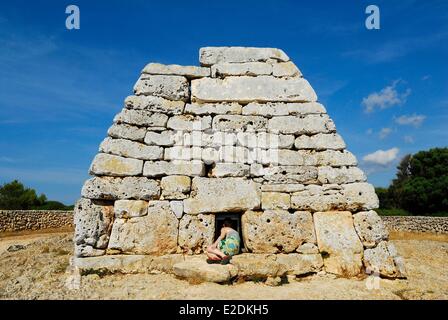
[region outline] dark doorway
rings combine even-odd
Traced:
[[[241,250],[244,251],[244,245],[242,232],[241,221],[241,213],[217,213],[219,214],[215,214],[215,236],[214,240],[215,240],[219,237],[221,229],[223,225],[224,220],[227,218],[231,219],[232,223],[232,228],[236,230],[239,233],[241,241]]]

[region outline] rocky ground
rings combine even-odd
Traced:
[[[34,234],[0,237],[0,299],[7,299],[448,299],[448,274],[445,267],[448,262],[448,236],[401,234],[393,234],[393,242],[405,260],[409,275],[408,280],[390,280],[373,278],[355,279],[336,278],[330,275],[313,276],[277,287],[270,287],[264,284],[249,282],[226,285],[206,283],[192,284],[168,274],[146,275],[109,275],[101,277],[95,274],[82,277],[79,290],[73,290],[71,284],[76,284],[77,278],[72,276],[69,262],[73,248],[71,240],[72,233],[59,233]],[[26,248],[11,252],[7,249],[12,245],[22,245]]]

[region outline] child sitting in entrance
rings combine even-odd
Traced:
[[[237,231],[232,228],[232,222],[230,218],[226,218],[223,223],[220,235],[216,241],[211,245],[207,249],[208,263],[215,263],[228,264],[232,256],[239,253],[240,247],[240,237]]]

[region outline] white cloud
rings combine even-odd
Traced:
[[[374,92],[363,98],[361,105],[364,107],[364,111],[367,113],[373,112],[377,108],[381,110],[397,105],[401,105],[405,103],[407,98],[411,93],[411,89],[407,88],[404,92],[401,93],[397,91],[396,87],[402,80],[396,80],[391,85],[384,88],[379,92]]]
[[[374,152],[363,157],[363,160],[368,163],[375,164],[383,166],[386,166],[390,164],[395,160],[396,160],[399,152],[399,150],[397,147],[387,150],[378,150]]]
[[[422,115],[412,114],[414,115],[406,115],[400,116],[400,117],[395,119],[395,122],[401,125],[411,125],[415,127],[419,127],[423,122],[426,118],[426,116]]]
[[[381,139],[385,139],[392,131],[392,129],[390,128],[382,128],[379,133],[380,140]]]

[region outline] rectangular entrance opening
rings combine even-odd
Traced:
[[[220,214],[215,214],[215,236],[214,240],[216,240],[220,235],[221,229],[223,226],[224,220],[228,218],[232,221],[232,228],[236,230],[239,233],[241,241],[240,248],[241,248],[241,252],[246,252],[243,240],[241,221],[241,213],[218,213]]]

